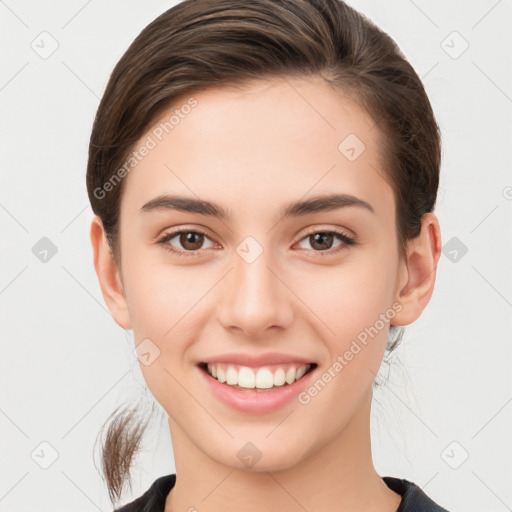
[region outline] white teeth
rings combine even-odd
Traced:
[[[236,385],[238,381],[238,373],[234,367],[233,366],[229,366],[226,372],[226,383],[230,385]]]
[[[240,387],[249,388],[256,388],[255,381],[255,376],[253,372],[250,368],[246,367],[241,367],[237,375],[235,374],[236,378],[234,383],[233,381],[233,385],[237,385],[237,383]]]
[[[297,365],[292,365],[288,367],[286,372],[284,367],[278,367],[274,370],[267,367],[263,367],[256,370],[248,367],[211,363],[207,363],[207,369],[208,373],[220,382],[233,386],[237,386],[247,388],[269,389],[275,386],[283,386],[285,383],[290,384],[303,377],[306,372],[310,369],[311,364]]]
[[[285,382],[285,373],[283,369],[284,368],[280,368],[274,372],[274,376],[273,377],[275,386],[280,386],[284,384]]]
[[[266,389],[273,387],[274,383],[274,380],[272,372],[269,369],[263,368],[257,371],[255,383],[255,387]]]
[[[296,371],[294,367],[290,367],[286,373],[285,379],[288,384],[292,384],[295,381],[296,377]]]
[[[296,378],[297,380],[301,378],[305,373],[306,372],[306,368],[305,367],[301,367],[297,370],[296,374]]]
[[[225,372],[224,371],[222,368],[218,367],[217,370],[217,380],[218,380],[222,383],[226,382]]]
[[[212,376],[216,377],[217,375],[217,368],[216,366],[209,363],[207,365],[208,371]]]

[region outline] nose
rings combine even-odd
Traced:
[[[278,265],[266,255],[271,251],[263,251],[254,261],[249,262],[237,254],[233,256],[234,267],[224,279],[219,300],[218,319],[225,329],[233,331],[240,331],[249,338],[260,338],[268,335],[270,331],[287,328],[292,322],[293,314],[291,301],[294,295],[287,286],[286,280]]]

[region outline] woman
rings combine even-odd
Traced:
[[[167,413],[177,473],[158,478],[145,494],[119,511],[263,510],[351,511],[444,511],[415,484],[397,477],[379,477],[373,465],[370,438],[370,411],[375,378],[386,350],[392,351],[401,339],[394,331],[417,320],[432,296],[441,245],[439,223],[434,213],[441,156],[439,129],[421,81],[391,38],[350,7],[337,0],[218,0],[186,0],[164,13],[143,30],[117,64],[99,106],[90,141],[87,185],[94,216],[91,227],[94,262],[104,298],[117,324],[133,331],[138,358],[148,388]],[[113,504],[118,501],[145,426],[133,410],[115,415],[104,446],[103,467]]]

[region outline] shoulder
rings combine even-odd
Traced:
[[[416,484],[407,480],[388,476],[384,476],[383,479],[388,487],[402,496],[402,500],[399,509],[395,512],[449,512],[435,502]],[[164,512],[166,497],[175,484],[176,480],[176,474],[171,474],[156,479],[148,490],[142,495],[135,500],[114,511],[115,512]]]
[[[148,490],[142,495],[133,501],[119,508],[114,510],[114,512],[164,512],[166,497],[175,484],[176,478],[176,474],[171,474],[156,479]]]
[[[402,496],[402,500],[399,509],[395,512],[448,512],[446,509],[440,506],[435,502],[416,484],[407,480],[394,477],[384,476],[383,479],[390,489],[396,492]]]

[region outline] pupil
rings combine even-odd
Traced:
[[[182,236],[182,240],[180,240],[181,244],[186,248],[190,250],[196,250],[200,248],[202,240],[201,237],[204,235],[197,233],[189,232],[183,235]],[[187,244],[191,244],[193,246],[191,247],[187,246]],[[194,243],[194,238],[195,238],[197,237],[196,241]]]
[[[316,248],[323,249],[328,249],[330,244],[332,241],[333,235],[325,233],[318,233],[313,236],[315,242],[311,245],[313,246],[318,245],[320,246]],[[318,244],[317,242],[320,238],[320,243]],[[322,244],[322,239],[324,239],[324,242]],[[326,243],[325,239],[328,239]],[[327,247],[324,246],[327,244]]]

